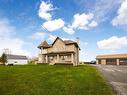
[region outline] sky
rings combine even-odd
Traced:
[[[50,43],[52,43],[57,36],[63,39],[63,40],[67,40],[68,39],[76,41],[77,36],[79,38],[81,51],[80,52],[80,61],[88,61],[95,60],[97,54],[120,54],[127,53],[127,0],[0,0],[0,53],[2,53],[5,49],[9,49],[10,53],[15,54],[20,54],[30,56],[28,57],[38,56],[39,50],[37,47],[41,42],[45,40],[49,42]],[[48,31],[45,31],[44,28],[45,27]]]

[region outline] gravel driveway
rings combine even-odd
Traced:
[[[105,65],[96,65],[96,66],[102,73],[106,79],[112,86],[116,92],[117,94],[118,95],[127,95],[127,66],[119,66]]]

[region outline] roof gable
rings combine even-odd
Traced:
[[[65,46],[65,44],[63,40],[58,37],[57,37],[55,41],[53,42],[52,47],[55,47],[53,46],[57,47],[61,47]]]
[[[59,40],[63,42],[65,44],[63,40],[61,38],[57,37],[52,44],[52,46],[57,42],[55,41]]]

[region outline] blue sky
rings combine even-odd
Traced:
[[[90,61],[91,60],[95,60],[95,56],[98,54],[110,54],[127,53],[127,5],[127,0],[79,0],[24,0],[0,0],[0,44],[1,42],[0,48],[0,52],[4,51],[2,50],[6,48],[7,48],[14,54],[24,54],[32,57],[33,56],[37,56],[39,50],[37,47],[42,41],[46,40],[50,43],[58,36],[62,38],[63,39],[67,39],[76,40],[77,37],[79,37],[81,50],[80,53],[80,60]],[[47,28],[49,32],[45,32],[42,27],[43,27]]]

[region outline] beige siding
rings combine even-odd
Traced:
[[[72,45],[66,45],[67,50],[69,51],[72,50],[70,51],[75,51],[75,47],[73,43]]]
[[[112,55],[99,55],[96,57],[97,59],[106,58],[127,58],[127,54],[114,54]]]
[[[77,47],[73,44],[65,45],[65,44],[61,39],[57,39],[55,43],[49,48],[43,49],[41,49],[41,55],[39,55],[39,62],[46,63],[44,62],[49,63],[54,63],[52,64],[57,63],[67,63],[71,62],[71,64],[75,65],[75,66],[79,64],[79,48]],[[56,52],[55,53],[55,54],[52,53]],[[58,51],[58,55],[57,53]],[[62,51],[62,55],[61,53]],[[67,52],[69,53],[66,53]],[[52,54],[49,54],[50,53]]]
[[[58,39],[53,46],[53,47],[47,49],[47,53],[53,52],[66,51],[76,51],[75,47],[72,43],[72,45],[65,45],[62,41]]]
[[[2,63],[0,62],[0,64],[4,64]]]

